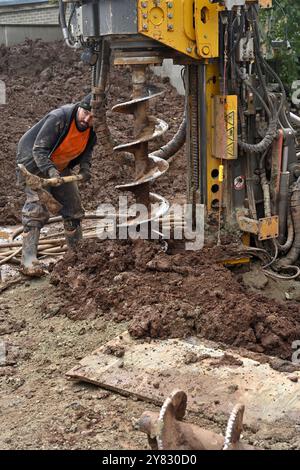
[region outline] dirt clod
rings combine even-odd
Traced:
[[[120,358],[124,356],[125,352],[125,348],[123,346],[111,344],[105,348],[103,352],[106,354],[113,355]]]
[[[293,382],[297,383],[299,379],[298,376],[288,376],[288,379]]]

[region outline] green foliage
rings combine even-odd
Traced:
[[[273,0],[273,9],[261,14],[266,34],[266,39],[268,50],[270,50],[271,40],[282,41],[282,46],[274,49],[272,64],[288,89],[293,81],[300,78],[300,9],[299,0]]]

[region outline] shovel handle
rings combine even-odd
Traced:
[[[30,173],[23,164],[18,164],[19,169],[25,178],[27,184],[34,189],[39,188],[50,186],[59,186],[64,183],[67,183],[75,181],[79,181],[83,179],[83,175],[74,175],[57,178],[52,178],[46,179]]]
[[[42,179],[42,185],[43,187],[50,186],[58,186],[64,183],[68,183],[76,181],[79,181],[83,179],[83,176],[81,175],[71,175],[73,176],[68,176],[57,178]]]

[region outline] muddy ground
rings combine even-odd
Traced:
[[[0,344],[5,344],[7,355],[5,364],[0,364],[0,413],[2,425],[0,449],[50,448],[147,449],[147,439],[134,429],[135,421],[145,409],[156,409],[150,405],[121,397],[89,385],[69,383],[64,375],[77,361],[127,328],[134,337],[144,339],[197,335],[238,349],[263,361],[270,361],[274,367],[287,373],[291,371],[292,342],[300,338],[299,282],[288,284],[267,279],[258,268],[253,272],[232,272],[219,263],[232,248],[228,246],[223,249],[205,249],[202,253],[183,252],[171,244],[168,252],[164,253],[159,244],[147,242],[106,242],[86,242],[79,253],[65,256],[45,279],[23,283],[1,293],[0,316]],[[0,158],[1,172],[0,205],[0,226],[19,223],[23,195],[15,186],[15,153],[18,140],[29,127],[51,109],[68,102],[79,100],[88,90],[90,72],[73,52],[58,43],[28,42],[9,49],[0,46],[0,77],[7,85],[8,105],[0,107],[2,120]],[[95,210],[99,202],[114,202],[118,194],[114,186],[129,178],[131,165],[112,155],[104,155],[100,145],[94,155],[94,178],[91,186],[82,188],[83,203],[88,210]],[[246,429],[244,434],[247,441],[265,448],[300,448],[299,432],[287,424],[266,428],[263,424],[254,429]],[[156,183],[156,191],[170,200],[182,200],[185,192],[186,165],[183,150],[170,166],[170,171]],[[169,123],[170,129],[158,145],[163,144],[177,129],[182,115],[183,99],[165,80],[166,96],[154,103],[152,112]],[[130,74],[128,69],[114,69],[107,106],[127,100],[130,93]],[[125,142],[132,130],[122,118],[109,112],[109,122],[114,138],[119,142]],[[219,432],[224,431],[225,417],[205,418],[201,415],[186,417]],[[278,358],[269,360],[269,354]],[[153,76],[152,83],[159,80]]]
[[[300,337],[300,309],[298,301],[278,302],[257,293],[250,293],[243,281],[243,276],[237,276],[219,262],[226,256],[226,249],[206,248],[199,252],[184,252],[175,254],[162,252],[160,245],[141,240],[132,242],[110,241],[85,243],[77,253],[66,255],[65,259],[57,263],[51,277],[51,282],[58,287],[58,292],[65,302],[61,312],[74,319],[93,318],[98,315],[114,319],[118,322],[131,320],[129,330],[135,338],[157,338],[180,337],[196,335],[232,346],[239,347],[289,360],[292,354],[292,343]],[[263,274],[260,281],[268,285],[269,281]],[[297,289],[294,293],[296,300],[300,299]]]
[[[159,411],[154,405],[124,397],[87,384],[68,381],[64,374],[83,357],[126,329],[128,322],[119,323],[100,315],[93,319],[75,321],[59,313],[63,301],[57,295],[57,289],[49,283],[47,278],[26,283],[3,292],[1,296],[0,317],[0,340],[5,342],[7,349],[7,365],[0,364],[0,416],[1,422],[0,449],[149,449],[146,436],[136,430],[136,421],[145,410]],[[243,433],[245,440],[261,448],[272,449],[300,449],[299,424],[283,423],[268,425],[258,422],[257,426],[247,427]],[[217,432],[225,432],[227,417],[214,414],[214,403],[211,410],[207,409],[205,415],[188,413],[185,419]]]

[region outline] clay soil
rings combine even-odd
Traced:
[[[222,249],[207,248],[201,252],[184,252],[170,242],[168,253],[163,252],[160,243],[143,241],[125,242],[85,242],[77,253],[69,254],[54,267],[50,276],[9,289],[1,294],[0,317],[0,341],[6,345],[7,357],[5,364],[0,364],[0,411],[2,426],[0,447],[7,449],[47,448],[56,449],[147,449],[146,437],[135,430],[135,421],[145,409],[157,409],[153,406],[113,394],[86,384],[75,384],[67,381],[64,374],[83,357],[126,329],[136,338],[149,341],[153,338],[182,337],[196,335],[228,345],[266,361],[269,355],[278,357],[277,368],[291,368],[292,342],[300,338],[300,313],[297,282],[288,288],[257,274],[253,286],[246,274],[236,274],[224,267],[220,261],[233,248],[227,245]],[[79,56],[59,43],[28,42],[11,48],[0,47],[0,77],[7,85],[7,106],[1,106],[0,151],[1,178],[0,199],[0,225],[12,225],[20,222],[20,210],[25,198],[15,185],[15,157],[17,142],[28,128],[50,110],[68,102],[76,102],[89,91],[90,70],[80,62]],[[92,185],[80,188],[86,210],[95,210],[100,202],[115,202],[119,195],[114,186],[128,180],[132,170],[130,161],[104,152],[99,143],[94,155]],[[248,441],[264,448],[300,448],[299,437],[287,426],[267,429],[262,425],[243,433]],[[166,120],[171,128],[158,145],[163,145],[177,129],[182,117],[183,101],[165,79],[162,85],[166,91],[165,96],[153,104],[151,113]],[[155,190],[170,200],[182,200],[185,192],[186,165],[183,149],[170,166],[169,172],[156,183]],[[108,97],[108,109],[115,103],[125,101],[130,96],[130,72],[123,68],[113,70]],[[127,121],[109,111],[108,116],[113,137],[118,142],[126,142],[132,131]],[[224,431],[225,417],[215,417],[212,421],[199,415],[186,418],[218,432]],[[268,298],[275,292],[283,292],[276,300]],[[151,83],[158,83],[159,79],[151,75]]]
[[[7,290],[1,294],[0,317],[0,345],[5,344],[6,352],[6,363],[0,363],[0,416],[1,420],[0,449],[99,449],[103,450],[120,449],[149,449],[146,436],[136,429],[136,422],[145,410],[158,412],[159,408],[143,401],[137,401],[85,383],[75,383],[66,379],[65,373],[78,363],[78,361],[106,342],[114,338],[128,328],[129,322],[123,321],[119,323],[100,313],[92,318],[83,319],[75,321],[63,314],[65,307],[64,300],[59,297],[56,288],[46,279],[31,281]],[[282,422],[269,424],[257,421],[257,425],[246,428],[243,433],[245,441],[263,449],[300,449],[299,426],[294,423]],[[213,401],[211,408],[197,414],[187,413],[186,420],[204,427],[218,433],[225,433],[227,416],[216,414]],[[224,355],[224,365],[230,363]]]
[[[58,291],[65,300],[64,313],[72,319],[87,318],[101,315],[113,318],[118,322],[130,320],[129,332],[136,338],[163,338],[196,335],[233,346],[246,348],[252,351],[290,360],[293,351],[291,347],[293,341],[300,337],[300,308],[298,302],[277,302],[255,292],[250,293],[239,278],[221,264],[220,260],[225,257],[226,249],[206,248],[200,252],[186,252],[174,254],[163,253],[159,244],[142,240],[130,242],[110,241],[85,243],[77,253],[68,255],[56,265],[51,277],[51,282],[58,287]]]

